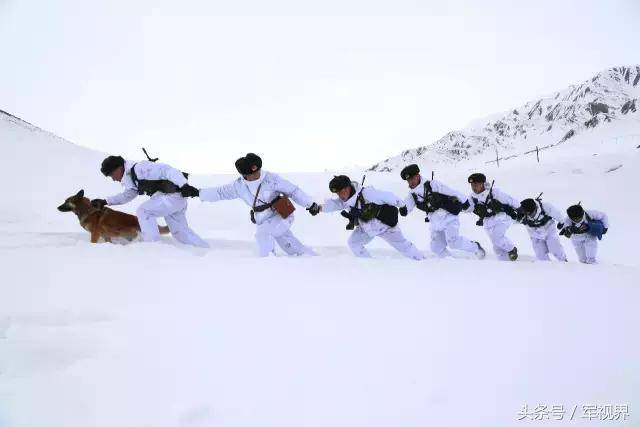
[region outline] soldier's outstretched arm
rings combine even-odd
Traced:
[[[605,228],[609,228],[608,216],[603,212],[595,210],[588,210],[587,213],[591,219],[602,221],[603,225]]]
[[[562,213],[554,206],[550,204],[544,203],[542,203],[545,211],[547,215],[548,215],[558,223],[562,223],[564,220]]]
[[[201,201],[208,202],[216,202],[222,200],[230,200],[234,199],[239,198],[235,185],[234,186],[235,182],[217,187],[202,188],[199,192],[199,197]]]
[[[413,197],[411,191],[405,199],[404,198],[404,203],[407,209],[408,214],[410,212],[416,207],[414,198]]]
[[[462,204],[469,198],[463,194],[455,190],[439,181],[433,180],[431,182],[432,191],[440,193],[449,196],[453,196],[457,198]]]
[[[301,188],[287,180],[278,175],[274,174],[276,178],[276,189],[282,193],[286,194],[288,196],[297,204],[304,207],[309,207],[313,202],[312,198],[305,192]]]
[[[108,197],[105,199],[108,205],[121,205],[129,202],[134,199],[138,196],[138,192],[133,189],[128,188],[122,192],[113,196]]]
[[[376,189],[371,187],[365,187],[363,190],[363,195],[366,201],[378,204],[387,204],[392,206],[401,207],[405,205],[405,202],[394,194],[390,192]]]
[[[182,172],[166,164],[157,164],[158,169],[159,167],[160,175],[161,179],[165,179],[170,181],[177,185],[178,187],[182,187],[183,185],[187,184],[187,180]]]
[[[493,191],[493,197],[500,202],[508,205],[514,208],[514,209],[518,209],[520,207],[520,203],[516,199],[500,190],[494,187],[492,191]]]
[[[345,208],[345,204],[341,201],[339,199],[331,198],[333,199],[328,199],[323,202],[321,206],[321,212],[325,212],[328,213],[332,212],[339,211]]]

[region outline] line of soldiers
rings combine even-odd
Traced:
[[[336,196],[318,204],[298,186],[276,174],[262,169],[262,159],[252,152],[234,162],[240,177],[223,186],[197,189],[187,182],[188,175],[147,156],[148,160],[135,163],[125,160],[120,156],[109,156],[102,163],[100,172],[125,186],[124,192],[104,199],[91,200],[92,207],[101,209],[106,205],[123,205],[142,193],[152,197],[136,209],[143,241],[156,241],[159,237],[156,218],[163,216],[173,236],[180,242],[206,248],[207,243],[188,227],[186,218],[187,198],[197,197],[204,202],[241,199],[250,207],[250,219],[256,226],[255,237],[261,257],[275,254],[276,243],[287,255],[315,255],[314,251],[300,242],[290,230],[294,220],[292,200],[311,214],[338,212],[348,220],[347,230],[353,230],[347,243],[356,257],[371,257],[365,246],[376,237],[380,237],[405,256],[420,261],[425,257],[403,234],[398,224],[398,215],[405,216],[416,208],[424,212],[431,231],[430,249],[440,258],[450,255],[449,248],[471,253],[481,260],[487,254],[480,243],[459,235],[459,215],[462,211],[478,215],[477,224],[486,230],[498,259],[515,261],[518,257],[518,250],[505,234],[515,220],[526,226],[537,260],[550,260],[549,253],[560,261],[568,261],[558,236],[562,235],[571,239],[581,263],[595,263],[598,241],[608,230],[607,214],[593,210],[584,210],[580,204],[569,207],[564,218],[555,207],[538,197],[519,201],[487,182],[485,175],[477,172],[467,178],[472,191],[467,197],[437,180],[423,178],[417,165],[413,164],[404,168],[399,175],[408,183],[409,193],[403,200],[392,193],[356,182],[344,175],[334,176],[329,183],[329,190]]]

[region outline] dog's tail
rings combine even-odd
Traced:
[[[170,230],[168,226],[159,226],[159,230],[160,234],[170,234]]]

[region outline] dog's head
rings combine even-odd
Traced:
[[[80,190],[79,192],[74,195],[67,198],[57,209],[62,212],[66,212],[75,211],[81,206],[89,202],[89,200],[84,197],[84,190]]]

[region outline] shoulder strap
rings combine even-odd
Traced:
[[[143,146],[142,150],[149,161],[154,162],[155,162],[159,159],[157,158],[151,158],[148,154],[145,148]]]
[[[546,212],[545,211],[541,200],[538,200],[538,203],[540,207],[542,216],[547,216]]]
[[[363,195],[362,194],[364,187],[359,191],[359,192],[356,199],[356,203],[353,205],[357,207],[358,202],[360,202],[360,209],[363,209],[365,204],[365,200]]]
[[[132,180],[133,183],[136,188],[138,188],[138,185],[139,181],[137,175],[135,171],[135,167],[137,164],[136,162],[131,168],[130,172]]]
[[[427,196],[433,192],[432,190],[431,183],[429,180],[427,180],[424,185],[424,198],[426,201]]]
[[[261,188],[262,182],[261,182],[258,187],[255,194],[252,206],[253,209],[255,209],[256,205],[256,203],[258,199],[259,192]]]

